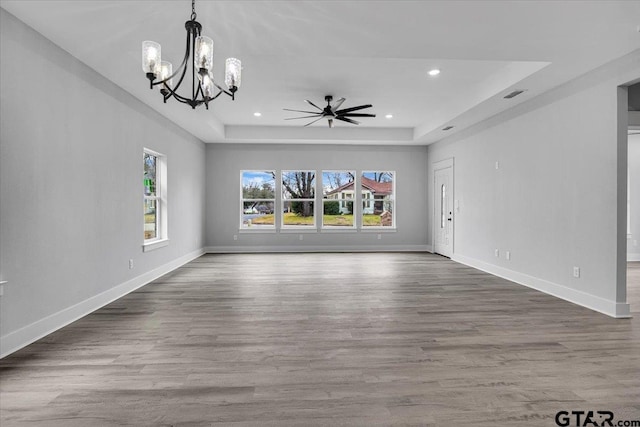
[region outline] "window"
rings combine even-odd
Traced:
[[[356,173],[352,171],[322,171],[323,201],[323,216],[322,227],[335,229],[355,227],[354,216],[355,188],[354,178]]]
[[[143,181],[144,189],[143,193],[144,215],[144,249],[148,250],[167,245],[158,243],[167,242],[167,213],[166,190],[166,157],[159,153],[144,148],[143,155]]]
[[[275,197],[276,193],[275,180],[275,171],[241,171],[241,229],[271,229],[275,230]]]
[[[363,172],[361,178],[361,183],[362,203],[363,207],[362,214],[362,227],[387,227],[391,228],[395,227],[394,200],[395,187],[394,184],[395,172],[383,171],[374,171],[370,172]]]
[[[282,171],[282,193],[283,211],[282,222],[283,228],[303,228],[312,229],[316,227],[314,205],[315,191],[316,179],[315,181],[316,171]]]

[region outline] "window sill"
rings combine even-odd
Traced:
[[[260,234],[258,233],[274,234],[277,232],[275,228],[268,229],[264,228],[259,228],[255,227],[257,228],[243,228],[238,231],[241,234]]]
[[[394,227],[380,227],[370,226],[365,228],[361,228],[361,231],[365,233],[369,232],[376,233],[386,233],[384,232],[394,233],[398,230]]]
[[[351,228],[352,227],[345,227],[343,228],[322,228],[321,231],[323,233],[357,233],[358,231],[355,227]]]
[[[162,239],[160,240],[152,241],[143,244],[143,252],[147,252],[155,250],[169,245],[169,239]]]
[[[315,227],[303,227],[297,228],[294,226],[292,227],[282,228],[281,227],[280,232],[284,234],[291,233],[317,233],[318,229],[314,226]]]

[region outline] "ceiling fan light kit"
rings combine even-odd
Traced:
[[[327,107],[321,108],[309,100],[304,100],[318,111],[295,110],[291,109],[283,109],[287,111],[297,112],[310,114],[312,115],[291,118],[287,118],[284,120],[294,120],[306,118],[313,118],[316,119],[304,125],[306,127],[311,125],[324,118],[326,118],[330,129],[334,126],[334,120],[343,121],[352,124],[357,125],[361,124],[357,121],[352,119],[352,117],[376,117],[376,114],[362,113],[353,113],[356,111],[372,107],[371,104],[362,105],[343,109],[339,109],[344,102],[346,98],[341,98],[332,105],[333,97],[330,95],[326,95],[325,100],[327,103]]]
[[[174,73],[172,62],[162,61],[161,50],[161,45],[153,41],[142,41],[142,68],[149,80],[151,89],[159,85],[165,104],[171,96],[178,101],[190,105],[193,109],[204,104],[207,109],[209,102],[215,99],[223,93],[235,100],[235,92],[239,89],[241,82],[241,61],[235,58],[228,58],[225,63],[225,83],[228,90],[224,89],[216,83],[213,77],[213,53],[214,43],[212,39],[201,35],[202,27],[200,23],[196,21],[195,0],[192,0],[192,13],[189,21],[184,24],[187,34],[185,54],[182,62]],[[183,82],[190,64],[191,62],[191,97],[186,97],[176,92]],[[174,78],[178,79],[174,87]]]

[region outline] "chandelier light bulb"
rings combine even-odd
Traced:
[[[208,72],[207,74],[205,74],[201,77],[201,81],[202,89],[204,97],[209,98],[211,98],[213,94],[214,90],[213,78],[212,77]]]
[[[195,43],[195,54],[194,63],[197,69],[202,69],[211,70],[213,63],[213,53],[214,43],[212,39],[208,37],[204,36],[197,36]]]
[[[173,74],[172,63],[168,61],[161,61],[160,74],[160,80],[163,81],[167,79]],[[173,84],[172,79],[168,79],[165,83],[167,86],[171,87]]]
[[[161,47],[158,43],[151,41],[143,41],[142,46],[142,67],[144,72],[148,74],[152,74],[156,75],[160,72],[161,56]]]
[[[242,68],[240,60],[235,58],[227,58],[225,65],[225,83],[229,89],[239,88],[241,84],[241,72]]]

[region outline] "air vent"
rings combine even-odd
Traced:
[[[510,93],[505,96],[504,95],[504,99],[510,99],[515,97],[523,93],[525,91],[523,90],[516,90]]]
[[[453,128],[455,126],[447,126],[442,129],[443,131],[447,131]]]

